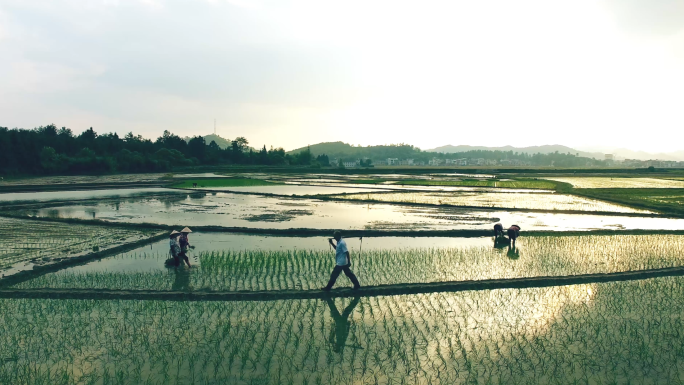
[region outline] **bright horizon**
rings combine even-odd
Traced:
[[[218,135],[225,138],[246,137],[253,147],[278,146],[288,150],[322,142],[341,141],[356,145],[408,143],[426,150],[444,145],[505,146],[521,147],[560,144],[581,150],[589,148],[622,148],[652,152],[670,152],[684,149],[677,140],[684,125],[684,1],[613,0],[560,2],[536,1],[360,2],[213,0],[88,0],[0,0],[0,126],[27,128],[53,123],[78,133],[92,126],[98,132],[136,133],[154,139],[167,129],[181,136],[210,135],[216,118]]]

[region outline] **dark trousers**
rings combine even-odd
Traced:
[[[326,288],[330,289],[332,288],[341,272],[344,271],[345,274],[350,280],[354,285],[354,287],[360,287],[358,279],[350,269],[350,264],[342,266],[336,265],[333,270],[329,281]]]

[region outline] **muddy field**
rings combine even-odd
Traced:
[[[165,187],[74,191],[44,191],[0,194],[0,213],[7,245],[0,254],[0,375],[0,384],[215,383],[260,384],[389,383],[552,383],[561,377],[572,383],[677,383],[684,368],[684,351],[679,336],[684,320],[682,268],[684,260],[684,220],[671,213],[573,194],[573,190],[549,190],[560,181],[480,174],[376,175],[298,174],[287,175],[198,173],[190,175],[148,175],[131,177],[131,182],[152,179],[165,181]],[[329,297],[316,290],[325,284],[335,261],[327,239],[335,228],[354,235],[346,238],[352,257],[352,267],[364,287],[355,293],[343,273]],[[190,236],[189,267],[168,267],[169,241],[159,232],[198,226]],[[514,247],[505,239],[494,239],[490,230],[496,222],[521,225],[521,236]],[[264,292],[273,294],[244,301],[184,301],[183,294],[214,294],[228,297]],[[638,188],[643,183],[662,189],[677,187],[659,179],[625,178]],[[492,290],[475,284],[456,290],[460,283],[508,280],[507,288]],[[605,179],[568,177],[562,181],[584,186],[608,183]],[[426,294],[397,295],[404,287],[433,284]],[[441,231],[480,231],[473,237],[425,236]],[[41,178],[30,183],[69,183],[59,178]],[[552,283],[571,277],[588,277],[565,285]],[[151,293],[163,293],[164,301],[154,300]],[[535,278],[531,287],[515,284]],[[100,180],[119,182],[123,175]],[[99,178],[86,177],[84,184]]]

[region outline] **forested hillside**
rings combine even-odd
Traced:
[[[297,155],[286,155],[282,148],[253,150],[249,148],[247,138],[239,137],[229,142],[229,146],[222,150],[215,141],[208,143],[203,137],[197,136],[186,140],[167,131],[154,141],[129,133],[122,138],[115,133],[98,134],[91,128],[78,135],[74,135],[70,129],[63,127],[59,129],[54,125],[46,125],[31,130],[0,127],[0,172],[4,175],[31,174],[65,174],[129,172],[164,171],[182,166],[226,164],[262,164],[267,165],[304,164],[309,165],[312,159],[308,153]]]

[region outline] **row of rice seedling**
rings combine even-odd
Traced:
[[[376,249],[352,256],[354,270],[363,285],[393,284],[549,276],[559,276],[596,273],[606,273],[671,267],[684,265],[684,236],[670,235],[623,235],[603,236],[588,235],[556,237],[526,237],[519,239],[517,250],[502,250],[483,246],[444,248],[411,248],[388,250]],[[201,252],[198,267],[188,272],[182,270],[127,272],[79,272],[68,270],[46,275],[18,284],[16,288],[88,288],[164,290],[214,290],[221,291],[250,290],[317,289],[326,282],[333,267],[332,251],[312,250],[289,250],[267,251],[257,250]],[[343,275],[338,281],[338,285],[350,285]]]
[[[151,235],[146,231],[109,227],[77,225],[7,218],[3,218],[0,224],[0,231],[3,235],[3,246],[0,250],[0,270],[6,269],[18,263],[44,259],[65,258],[71,255],[87,251],[98,250],[113,244],[140,239]]]
[[[639,281],[529,289],[519,289],[350,299],[255,302],[191,302],[0,299],[0,384],[175,384],[192,383],[283,384],[371,383],[376,384],[456,384],[606,383],[681,384],[684,361],[684,277]]]
[[[684,188],[684,181],[671,180],[667,179],[646,178],[604,177],[546,177],[545,179],[572,184],[571,185],[575,188],[656,188]]]
[[[623,213],[650,213],[646,211],[593,199],[563,194],[520,194],[498,193],[474,193],[466,192],[434,193],[398,192],[393,193],[343,194],[332,196],[337,199],[354,200],[369,200],[396,203],[411,203],[479,207],[485,207],[543,210],[590,211],[597,211]]]

